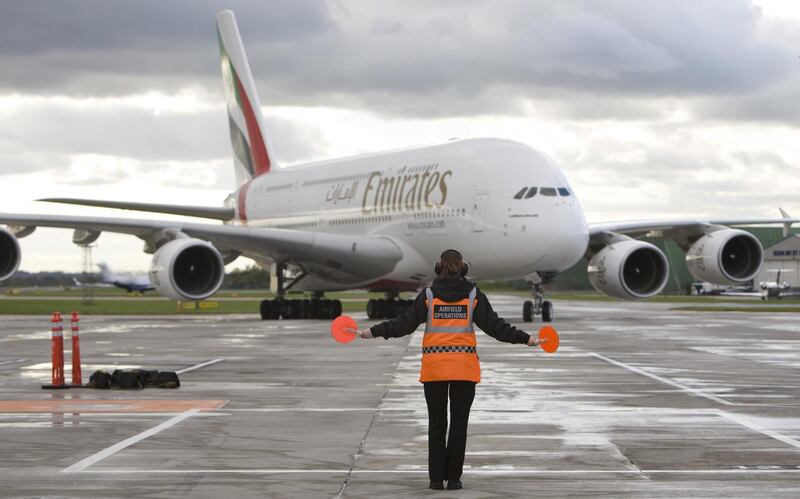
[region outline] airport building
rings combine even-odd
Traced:
[[[787,282],[793,288],[800,287],[800,235],[796,234],[792,234],[773,245],[765,248],[764,253],[764,263],[759,273],[755,279],[756,284],[763,282],[774,282],[778,277],[778,270],[781,270],[779,281],[780,283]]]

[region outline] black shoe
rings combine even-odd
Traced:
[[[443,481],[430,481],[429,488],[435,490],[443,490],[444,486]]]
[[[447,487],[448,490],[459,490],[463,488],[462,482],[460,480],[457,480],[453,481],[449,481]]]

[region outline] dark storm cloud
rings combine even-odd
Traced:
[[[134,93],[155,88],[169,93],[192,83],[220,92],[213,13],[225,7],[235,11],[264,104],[367,107],[382,113],[418,116],[519,112],[526,97],[560,99],[567,93],[587,103],[567,109],[570,118],[593,119],[599,99],[643,99],[662,96],[735,96],[756,91],[796,70],[796,50],[781,36],[759,33],[760,11],[745,0],[720,0],[660,2],[575,0],[556,2],[512,0],[491,2],[372,2],[355,0],[300,2],[261,2],[176,1],[172,2],[14,2],[5,7],[0,23],[0,61],[7,70],[0,73],[0,90],[91,95]],[[627,103],[625,113],[652,112],[645,104]]]
[[[82,95],[126,94],[145,89],[171,89],[218,76],[218,52],[214,16],[217,11],[229,8],[234,10],[245,39],[257,37],[258,43],[280,43],[324,32],[328,29],[327,10],[322,1],[271,0],[267,2],[196,0],[171,1],[73,0],[68,2],[52,0],[29,2],[5,2],[0,19],[0,55],[4,69],[0,76],[0,88],[22,92],[68,93]]]

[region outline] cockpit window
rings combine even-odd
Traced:
[[[568,196],[570,195],[570,191],[567,188],[561,187],[557,189],[560,196]]]
[[[555,188],[543,187],[540,190],[541,195],[546,196],[555,196],[557,195],[556,190]]]
[[[531,187],[528,191],[526,195],[525,194],[525,199],[527,199],[531,198],[537,194],[537,187]]]
[[[527,187],[523,187],[514,197],[514,199],[522,199],[527,189]]]

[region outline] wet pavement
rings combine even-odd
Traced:
[[[471,415],[463,490],[436,492],[427,489],[426,410],[418,375],[421,333],[398,340],[358,340],[344,346],[331,340],[327,321],[261,321],[249,316],[85,317],[81,323],[84,380],[94,369],[128,367],[181,371],[181,389],[44,391],[39,386],[49,381],[49,317],[1,317],[0,327],[0,497],[498,497],[592,495],[647,497],[800,496],[800,314],[674,312],[667,304],[556,302],[556,326],[561,334],[561,348],[553,356],[519,345],[502,344],[478,332],[483,374]],[[521,297],[490,296],[499,313],[521,326]],[[364,314],[355,314],[361,326],[369,324]]]

